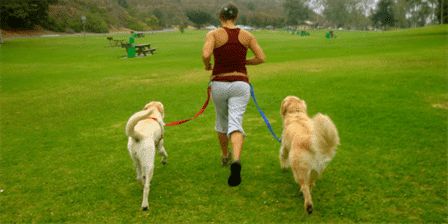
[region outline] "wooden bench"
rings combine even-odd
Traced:
[[[149,49],[143,50],[145,57],[146,55],[146,53],[149,52],[152,54],[150,55],[154,55],[154,51],[158,48],[151,48]]]

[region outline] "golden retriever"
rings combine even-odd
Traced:
[[[280,149],[280,158],[281,168],[285,169],[291,166],[295,180],[301,187],[301,192],[303,193],[305,201],[304,206],[309,215],[313,212],[313,203],[311,197],[312,188],[314,187],[316,178],[322,173],[327,164],[334,157],[336,148],[339,143],[338,131],[329,117],[319,113],[310,119],[307,114],[307,107],[306,102],[294,96],[288,96],[282,101],[281,108],[281,114],[283,121],[282,145]]]
[[[157,148],[159,154],[163,155],[162,163],[166,165],[167,154],[163,146],[163,141],[164,125],[163,121],[164,115],[164,108],[161,102],[153,101],[146,105],[142,111],[136,113],[130,117],[126,126],[126,133],[128,137],[128,149],[131,157],[136,168],[137,178],[144,187],[143,194],[143,201],[141,206],[142,210],[148,210],[149,206],[148,201],[150,182],[152,178],[154,169],[155,149]]]

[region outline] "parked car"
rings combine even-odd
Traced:
[[[238,28],[246,30],[255,30],[255,28],[249,26],[237,25]]]
[[[211,26],[205,27],[205,29],[209,30],[213,30],[218,28],[212,25]]]

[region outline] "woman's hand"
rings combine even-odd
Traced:
[[[209,62],[209,64],[205,66],[205,70],[208,71],[214,70],[213,69],[213,68],[211,64]]]

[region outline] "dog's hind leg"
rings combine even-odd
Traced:
[[[292,150],[290,155],[291,165],[295,180],[301,187],[301,191],[303,194],[305,200],[304,206],[307,211],[309,215],[313,212],[313,202],[312,202],[309,175],[308,170],[309,172],[310,165],[311,164],[307,163],[307,159],[305,153],[301,153],[296,150]]]
[[[310,190],[311,192],[314,186],[315,186],[315,182],[319,175],[317,171],[313,170],[312,170],[310,174],[310,179],[309,177],[310,181],[309,182],[310,186]]]
[[[153,164],[148,164],[144,166],[145,174],[145,180],[143,192],[142,210],[148,210],[149,208],[148,197],[150,189],[150,182],[153,176],[154,166]]]
[[[135,158],[132,154],[131,157],[133,161],[133,163],[135,167],[137,176],[136,179],[137,180],[143,185],[144,183],[141,163],[140,162],[138,158]]]
[[[143,186],[144,184],[144,177],[142,171],[142,167],[139,161],[137,161],[133,164],[135,164],[137,176],[136,178]]]

